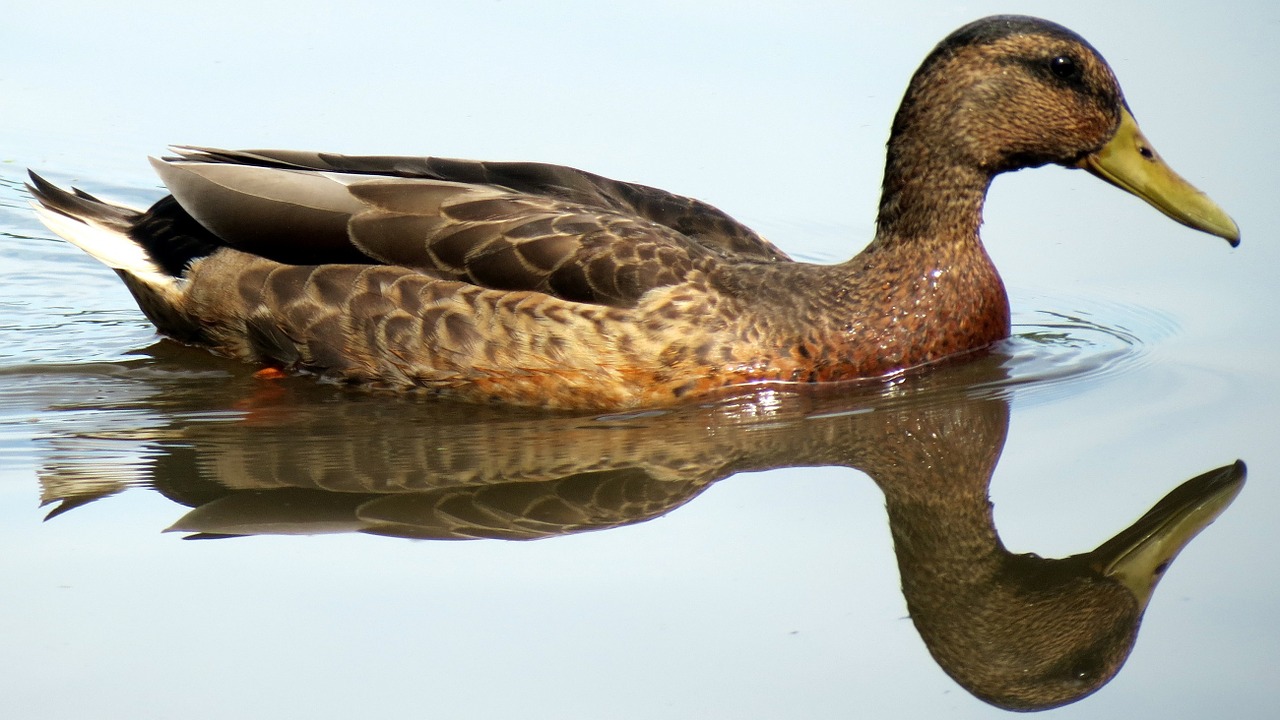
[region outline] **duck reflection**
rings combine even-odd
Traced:
[[[1045,709],[1083,698],[1110,680],[1126,660],[1153,589],[1176,554],[1233,500],[1245,481],[1240,461],[1198,476],[1177,487],[1136,522],[1090,552],[1057,560],[1007,551],[996,532],[987,488],[1007,437],[1009,406],[1000,358],[993,356],[871,390],[816,394],[810,389],[770,388],[709,405],[622,416],[572,417],[348,395],[333,403],[316,402],[306,381],[277,384],[233,420],[189,418],[185,427],[150,433],[144,466],[153,488],[192,509],[170,528],[199,538],[286,533],[360,532],[411,538],[528,540],[633,524],[671,512],[716,482],[739,472],[798,466],[847,466],[866,473],[884,493],[904,593],[911,618],[936,662],[967,691],[996,706],[1020,710]],[[115,490],[90,473],[73,471],[53,453],[42,477],[46,500],[60,503],[51,516]]]

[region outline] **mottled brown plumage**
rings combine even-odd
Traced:
[[[1009,306],[1003,286],[977,235],[986,191],[995,174],[1048,163],[1079,164],[1144,197],[1181,221],[1234,239],[1234,224],[1209,201],[1158,198],[1094,161],[1132,121],[1107,63],[1086,42],[1064,28],[1031,18],[999,17],[978,21],[952,34],[928,56],[908,87],[890,137],[876,237],[865,250],[844,264],[825,266],[797,262],[722,212],[696,200],[563,167],[540,164],[188,148],[154,165],[173,194],[145,213],[130,213],[82,193],[71,195],[33,176],[33,192],[49,225],[117,269],[161,333],[234,357],[361,384],[419,388],[468,400],[567,408],[622,408],[666,404],[757,381],[817,382],[882,376],[986,347],[1009,333]],[[144,259],[100,247],[103,230],[143,250]],[[1126,148],[1137,157],[1159,163],[1145,146]]]

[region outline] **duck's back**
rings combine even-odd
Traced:
[[[539,291],[569,301],[631,307],[649,289],[681,283],[691,270],[717,262],[787,261],[786,255],[753,231],[706,203],[640,185],[619,182],[566,167],[533,163],[493,163],[432,158],[349,156],[287,151],[228,151],[200,149],[153,162],[177,201],[199,224],[236,249],[288,264],[371,263],[397,265],[491,289]]]

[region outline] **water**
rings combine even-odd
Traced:
[[[1085,174],[1045,168],[997,180],[983,236],[1013,295],[1016,336],[985,358],[883,386],[814,393],[777,390],[692,408],[600,418],[496,411],[359,393],[297,379],[262,383],[246,367],[157,340],[115,275],[36,224],[20,189],[25,166],[139,206],[161,194],[143,158],[169,141],[557,161],[706,198],[747,221],[796,256],[826,261],[843,259],[869,238],[884,135],[906,79],[930,46],[957,25],[1001,8],[982,3],[868,10],[822,5],[775,9],[680,5],[445,8],[287,5],[209,11],[150,4],[102,11],[50,4],[1,29],[7,113],[0,120],[0,447],[0,697],[7,714],[29,718],[263,717],[380,714],[552,717],[990,717],[1004,714],[947,676],[910,619],[902,584],[931,579],[894,546],[915,516],[894,510],[919,479],[945,476],[969,494],[937,499],[957,519],[991,498],[995,531],[1008,551],[1057,558],[1093,550],[1185,481],[1243,458],[1250,478],[1235,502],[1178,557],[1155,593],[1127,663],[1100,691],[1049,714],[1091,717],[1273,716],[1278,574],[1274,561],[1276,356],[1276,145],[1270,129],[1280,93],[1257,69],[1268,66],[1280,13],[1270,5],[1141,9],[1098,3],[1028,8],[1079,30],[1110,59],[1147,134],[1173,165],[1232,212],[1244,232],[1240,249],[1184,229]],[[411,540],[439,537],[543,537],[535,542]],[[887,464],[913,447],[932,461]],[[999,457],[988,488],[981,467]]]

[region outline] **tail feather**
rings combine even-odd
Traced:
[[[33,206],[43,223],[59,235],[118,272],[130,274],[147,284],[167,287],[180,283],[189,264],[195,259],[209,255],[226,244],[200,225],[169,196],[144,211],[105,201],[80,189],[64,190],[31,171],[28,192],[36,201]]]
[[[206,256],[225,246],[218,238],[202,227],[169,196],[145,211],[107,202],[79,189],[64,190],[32,172],[28,190],[34,199],[33,206],[42,221],[53,231],[117,272],[136,299],[140,308],[162,333],[181,341],[199,344],[203,342],[205,329],[198,318],[188,315],[186,308],[187,268],[193,260]]]
[[[143,213],[138,210],[121,205],[108,203],[78,188],[74,188],[69,192],[55,185],[33,171],[28,170],[31,182],[27,184],[28,191],[46,208],[73,217],[92,217],[125,230]]]
[[[149,285],[172,287],[178,278],[164,271],[142,244],[133,239],[131,231],[144,214],[136,210],[105,202],[84,191],[69,192],[49,182],[34,172],[30,172],[31,181],[26,187],[36,202],[32,204],[40,219],[48,228],[106,265],[120,272],[131,274]]]

